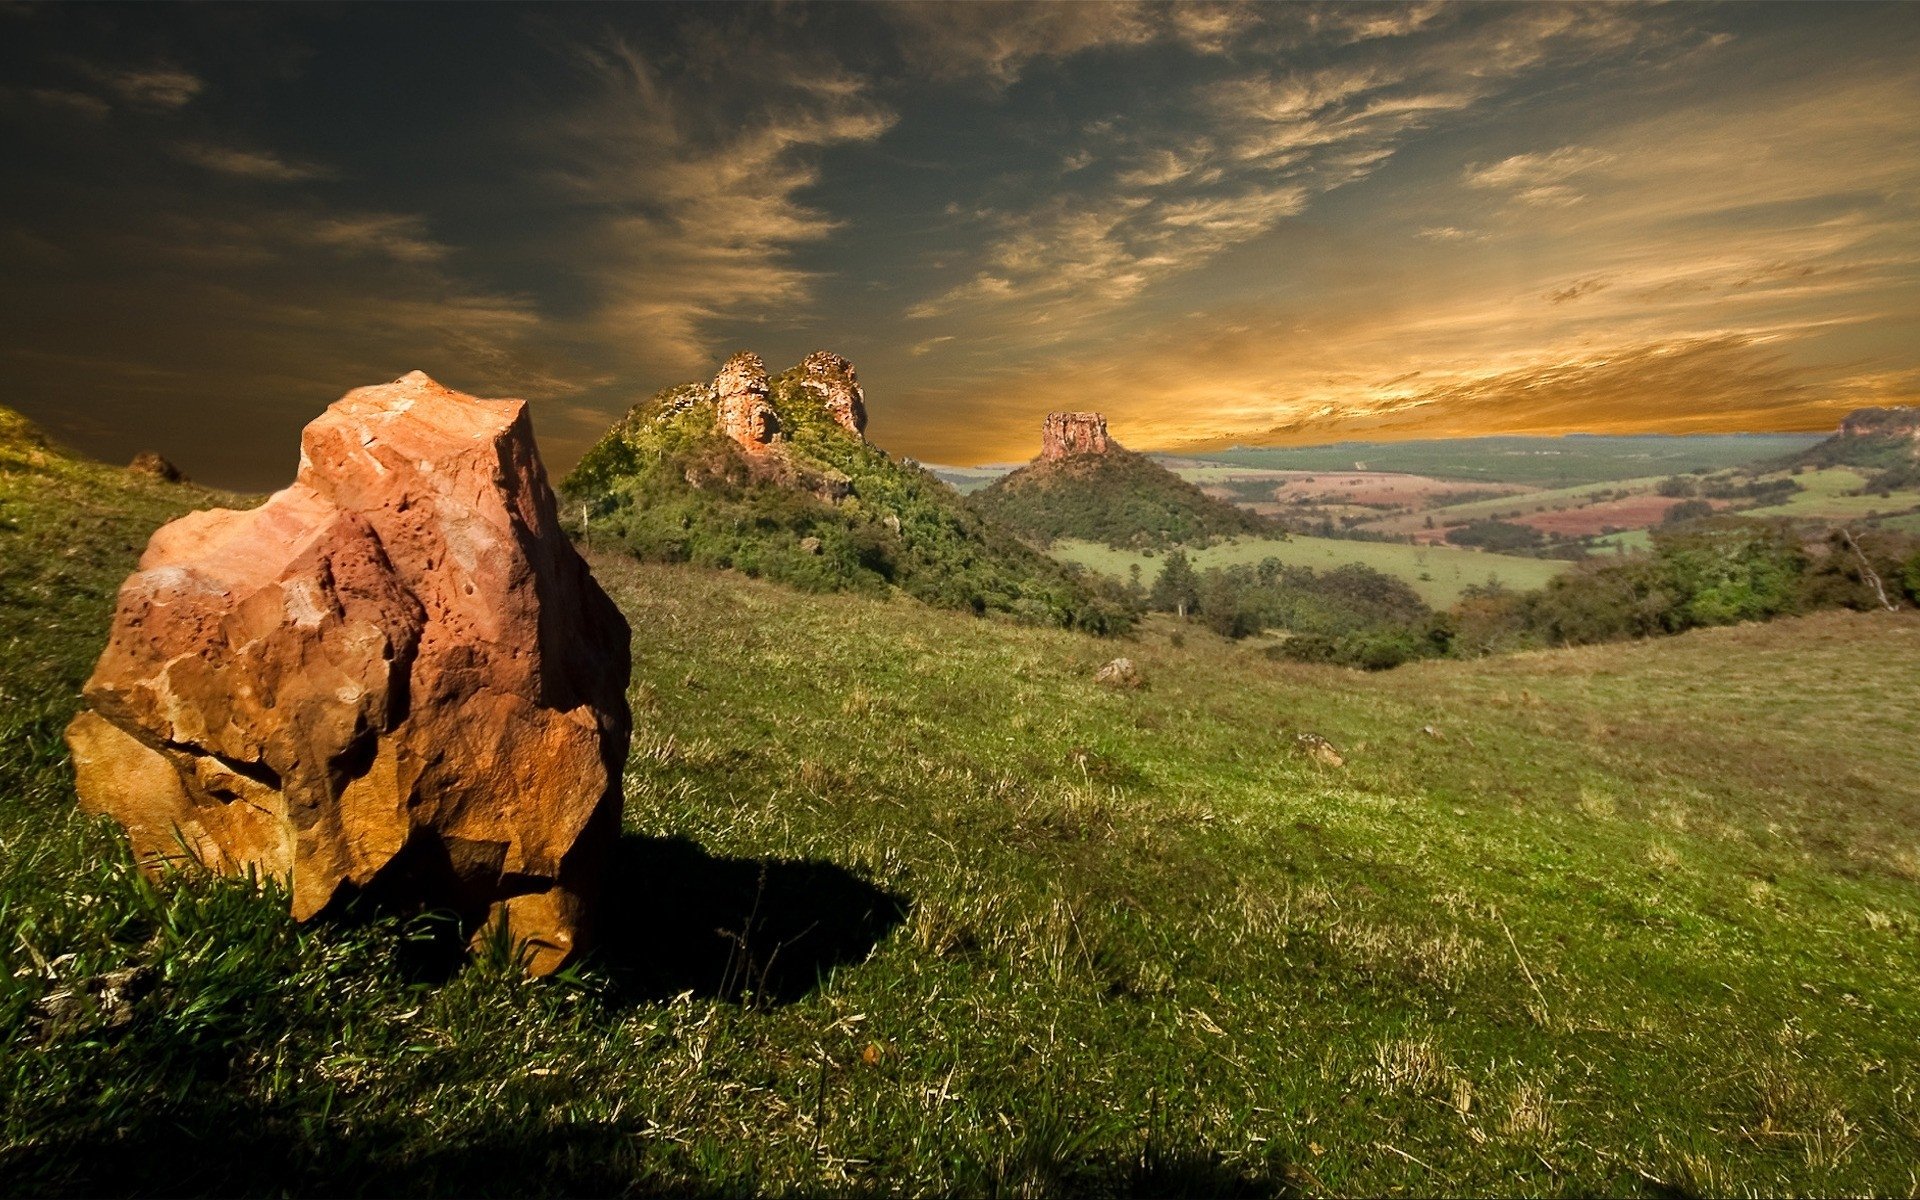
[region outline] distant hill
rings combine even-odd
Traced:
[[[1835,434],[1785,461],[1785,465],[1813,467],[1849,466],[1871,468],[1882,474],[1875,484],[1886,487],[1920,485],[1920,408],[1910,407],[1860,409],[1846,415]]]
[[[1242,508],[1210,496],[1143,455],[1127,450],[1107,437],[1104,418],[1095,413],[1055,413],[1048,418],[1041,456],[1025,467],[1004,476],[969,497],[977,510],[1029,538],[1048,543],[1058,538],[1076,538],[1122,548],[1204,544],[1218,538],[1279,533],[1281,527]]]
[[[865,403],[853,366],[838,355],[818,351],[787,371],[770,376],[759,356],[743,352],[730,359],[711,383],[687,383],[663,390],[636,406],[585,455],[560,488],[589,542],[620,541],[642,559],[732,568],[813,591],[883,591],[892,586],[935,606],[1010,614],[1024,620],[1106,632],[1126,624],[1121,608],[1094,595],[1093,586],[985,520],[929,472],[894,460],[864,439]]]

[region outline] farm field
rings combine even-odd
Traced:
[[[1449,498],[1496,490],[1505,494],[1529,493],[1536,489],[1520,484],[1463,485],[1460,481],[1392,472],[1317,472],[1301,470],[1254,470],[1230,467],[1185,467],[1178,459],[1160,460],[1188,481],[1201,485],[1257,485],[1282,502],[1302,497],[1318,503],[1343,503],[1366,507],[1427,507],[1448,504]]]
[[[1424,513],[1400,514],[1365,523],[1361,528],[1378,532],[1418,535],[1427,532],[1443,535],[1445,530],[1426,531],[1425,521],[1429,516],[1437,523],[1492,519],[1523,521],[1534,515],[1579,508],[1600,502],[1600,494],[1621,491],[1649,494],[1664,476],[1615,480],[1604,484],[1532,491],[1524,494],[1454,505]]]
[[[1256,563],[1270,557],[1291,565],[1323,570],[1354,562],[1406,581],[1430,606],[1449,607],[1467,587],[1494,581],[1513,590],[1538,588],[1570,565],[1562,561],[1502,555],[1451,546],[1421,546],[1296,535],[1287,539],[1234,539],[1203,548],[1188,548],[1187,554],[1197,569]],[[1092,543],[1061,540],[1049,549],[1056,557],[1125,580],[1137,564],[1143,582],[1150,585],[1160,568],[1160,558]]]
[[[1557,437],[1510,436],[1366,443],[1354,442],[1310,447],[1238,448],[1195,454],[1193,458],[1217,465],[1314,471],[1367,470],[1403,472],[1449,479],[1526,484],[1551,488],[1750,465],[1797,453],[1824,439],[1825,433],[1800,434],[1666,435],[1601,436],[1576,434]]]
[[[78,815],[59,733],[104,633],[112,593],[154,520],[199,498],[154,490],[128,515],[102,477],[85,496],[10,493],[0,552],[9,604],[0,613],[0,893],[12,930],[1,993],[0,1179],[18,1193],[130,1191],[164,1155],[171,1190],[456,1193],[1483,1194],[1888,1193],[1906,1190],[1920,1161],[1920,1076],[1910,1053],[1920,959],[1920,712],[1885,702],[1920,670],[1920,616],[1839,612],[1641,643],[1363,673],[1270,661],[1255,648],[1158,621],[1120,642],[986,621],[897,599],[807,595],[730,574],[596,557],[595,568],[634,625],[636,726],[611,937],[576,973],[531,984],[494,960],[423,970],[424,925],[391,919],[291,925],[280,897],[194,876],[140,884],[111,825]],[[126,969],[154,973],[124,1026],[49,1031],[31,1015],[46,991]],[[1116,652],[1134,658],[1146,688],[1108,692],[1090,678]],[[1327,738],[1347,760],[1330,768],[1296,750],[1303,731]]]
[[[1611,531],[1642,530],[1657,524],[1682,500],[1647,493],[1575,507],[1526,513],[1513,521],[1549,535],[1567,537],[1589,537]],[[1723,508],[1725,502],[1709,502]]]

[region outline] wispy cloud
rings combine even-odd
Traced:
[[[1053,344],[1069,331],[1143,295],[1155,282],[1195,272],[1307,211],[1318,197],[1372,176],[1418,132],[1491,102],[1527,74],[1611,54],[1649,35],[1649,25],[1607,9],[1551,12],[1527,8],[1493,10],[1474,27],[1439,40],[1424,36],[1447,21],[1447,11],[1432,5],[1386,9],[1335,6],[1305,10],[1268,31],[1271,45],[1295,48],[1306,42],[1350,48],[1339,64],[1290,69],[1255,59],[1181,97],[1165,128],[1097,125],[1066,161],[1071,169],[1061,190],[1023,207],[996,206],[981,219],[990,237],[972,274],[909,306],[908,317],[1003,314],[997,334],[1035,345]],[[1567,181],[1602,160],[1570,150],[1542,156],[1516,156],[1470,176],[1478,185],[1517,188],[1534,204],[1578,197]],[[1103,46],[1135,45],[1170,36],[1167,27],[1128,10],[1113,10]],[[1467,241],[1485,236],[1446,225],[1426,236]],[[964,19],[1011,32],[1015,24],[992,24],[989,12]],[[1114,164],[1110,171],[1085,170],[1096,160]]]
[[[656,370],[684,371],[703,366],[712,355],[710,327],[722,319],[760,316],[800,306],[810,297],[816,274],[790,260],[794,248],[825,239],[841,222],[800,198],[820,178],[816,153],[831,146],[875,140],[894,124],[895,114],[870,98],[865,81],[830,64],[800,60],[770,44],[751,57],[726,44],[674,76],[622,40],[574,47],[592,92],[586,104],[538,134],[549,144],[558,132],[564,164],[555,177],[588,224],[572,248],[601,294],[595,324],[628,361]],[[721,96],[752,99],[741,109],[725,109]],[[716,73],[729,78],[732,88],[716,87]]]
[[[1464,181],[1469,187],[1506,191],[1523,203],[1566,207],[1578,203],[1586,197],[1574,184],[1574,179],[1612,162],[1614,155],[1587,147],[1567,146],[1549,152],[1518,154],[1488,165],[1472,164],[1464,172]]]
[[[1153,8],[1140,3],[1044,3],[1016,0],[1010,3],[974,4],[931,2],[894,5],[882,10],[901,29],[903,53],[915,70],[942,81],[977,78],[997,87],[1011,84],[1034,60],[1058,60],[1101,47],[1145,45],[1161,35],[1164,28]],[[1222,6],[1209,6],[1177,20],[1200,43],[1223,38],[1234,15]]]
[[[289,160],[271,152],[205,142],[186,142],[177,147],[182,157],[210,171],[240,179],[278,183],[292,183],[333,177],[334,172],[316,164]]]
[[[112,68],[95,65],[84,66],[84,73],[129,105],[154,110],[174,110],[184,107],[205,90],[205,82],[197,75],[167,63],[135,68]]]
[[[111,106],[104,100],[91,94],[71,89],[59,88],[36,88],[28,90],[27,94],[35,101],[45,106],[57,108],[91,118],[103,118],[111,112]]]

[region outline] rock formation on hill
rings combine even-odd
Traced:
[[[124,824],[140,861],[149,868],[190,855],[221,871],[251,870],[289,883],[294,917],[303,920],[359,892],[456,909],[487,928],[504,921],[540,973],[557,968],[580,943],[602,860],[618,833],[621,775],[631,726],[624,692],[630,667],[628,626],[561,531],[523,402],[465,397],[416,372],[393,383],[351,391],[304,430],[297,481],[256,509],[199,511],[161,528],[121,591],[110,641],[84,691],[90,706],[68,728],[82,806]]]
[[[569,515],[577,515],[590,538],[614,540],[642,558],[736,569],[817,591],[898,589],[941,606],[1016,614],[1020,618],[1108,631],[1126,623],[1116,605],[1016,538],[984,521],[939,480],[912,463],[897,462],[865,439],[866,399],[853,364],[838,354],[817,350],[786,371],[770,375],[760,357],[744,351],[728,359],[712,382],[689,382],[666,388],[635,405],[583,457],[562,485]]]
[[[1920,407],[1903,407],[1858,409],[1847,414],[1832,436],[1775,465],[1785,467],[1822,467],[1845,466],[1878,472],[1872,486],[1880,488],[1920,485]]]
[[[1920,452],[1920,407],[1901,406],[1889,408],[1868,408],[1856,410],[1848,414],[1840,424],[1836,435],[1845,438],[1875,437],[1904,439],[1916,442],[1916,450]]]
[[[721,368],[711,386],[721,432],[750,452],[757,452],[784,438],[777,414],[768,402],[769,378],[764,362],[756,353],[742,352],[730,358]]]
[[[1049,543],[1057,538],[1078,538],[1125,548],[1201,543],[1241,534],[1272,535],[1280,528],[1251,512],[1208,495],[1145,456],[1129,451],[1110,438],[1104,416],[1096,412],[1053,412],[1044,419],[1041,454],[1027,466],[1008,474],[968,498],[980,512],[1036,542]]]
[[[863,438],[867,419],[862,392],[852,363],[839,355],[825,351],[815,351],[802,360],[798,368],[801,374],[800,387],[814,395],[826,413],[839,425],[850,433]]]
[[[1055,412],[1048,415],[1044,423],[1041,458],[1045,461],[1057,461],[1076,454],[1104,454],[1109,448],[1106,418],[1097,412]]]

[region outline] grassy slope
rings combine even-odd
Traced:
[[[54,529],[80,498],[108,525],[79,523],[73,560],[51,542],[28,542],[42,580],[9,605],[5,686],[48,710],[0,737],[0,897],[7,936],[0,1174],[11,1192],[66,1189],[843,1191],[1472,1193],[1885,1192],[1909,1189],[1920,1157],[1920,996],[1920,715],[1899,699],[1920,667],[1920,617],[1840,613],[1649,643],[1363,674],[1278,663],[1189,630],[1180,647],[1151,630],[1129,646],[858,596],[807,596],[730,575],[603,558],[595,567],[635,623],[637,722],[617,919],[632,932],[578,981],[528,985],[482,963],[440,983],[403,970],[405,943],[391,924],[296,928],[238,887],[138,888],[106,828],[75,816],[57,731],[142,526],[172,505],[118,517],[105,487],[53,503],[12,490],[2,562],[20,563],[19,529]],[[47,987],[33,953],[64,978],[149,961],[163,977],[127,1030],[33,1044],[23,1005]],[[1147,691],[1108,693],[1088,679],[1119,648],[1143,667]],[[717,998],[744,961],[714,929],[738,933],[761,996],[742,1005]],[[1350,758],[1340,770],[1294,752],[1296,731],[1324,734]]]
[[[1372,470],[1400,471],[1455,479],[1512,482],[1554,487],[1577,486],[1625,478],[1747,465],[1803,451],[1823,438],[1817,434],[1654,436],[1499,437],[1428,440],[1386,443],[1343,443],[1325,446],[1284,448],[1245,448],[1198,455],[1201,460],[1246,466],[1316,470],[1352,470],[1359,460]]]
[[[1484,585],[1491,578],[1516,591],[1537,588],[1568,567],[1566,562],[1495,554],[1449,546],[1417,546],[1297,535],[1284,540],[1238,539],[1187,551],[1191,561],[1199,568],[1258,562],[1271,556],[1291,565],[1325,570],[1355,562],[1408,582],[1430,606],[1449,607],[1468,585]],[[1134,565],[1139,565],[1143,582],[1150,585],[1160,570],[1161,559],[1088,542],[1063,540],[1050,547],[1054,556],[1124,580]]]
[[[1912,509],[1920,504],[1920,494],[1910,490],[1893,491],[1884,498],[1877,493],[1857,494],[1867,481],[1869,473],[1845,467],[1834,467],[1804,471],[1798,475],[1775,474],[1764,478],[1791,478],[1804,489],[1781,504],[1747,510],[1748,516],[1769,517],[1855,519],[1874,513],[1894,513]]]

